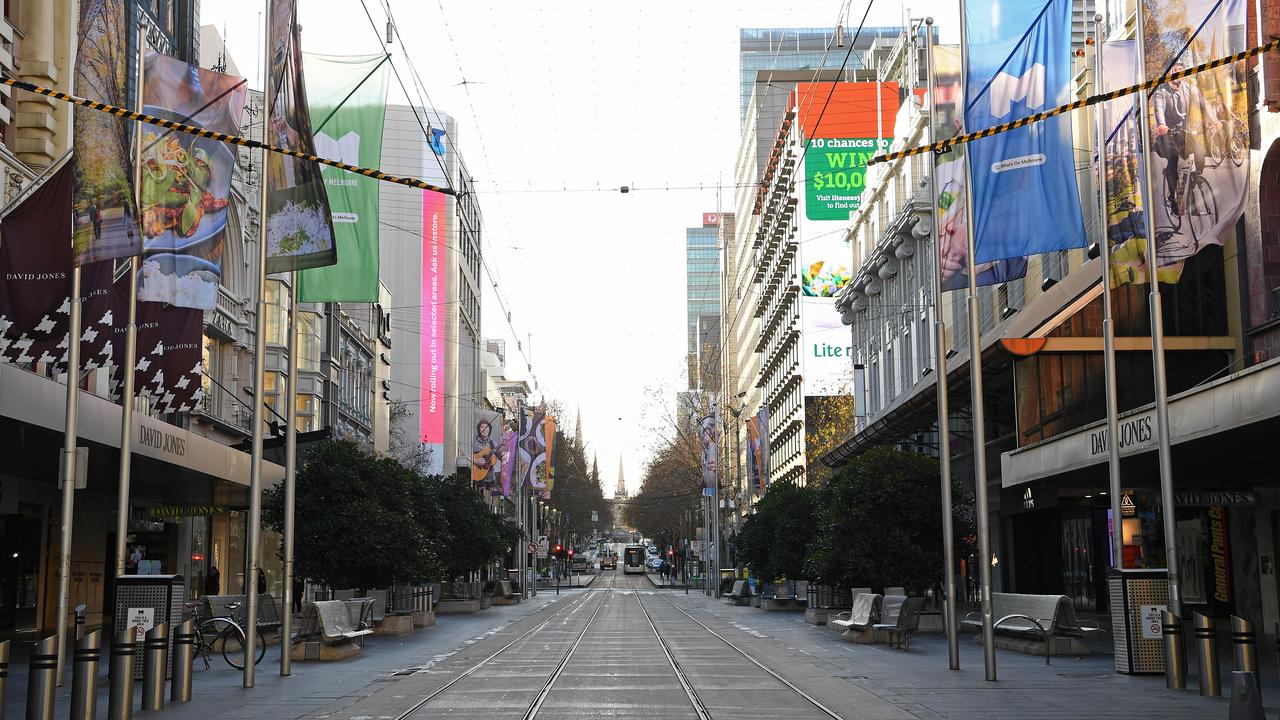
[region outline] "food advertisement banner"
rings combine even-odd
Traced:
[[[232,146],[206,138],[166,130],[153,125],[139,125],[143,130],[140,202],[144,257],[138,285],[138,299],[204,310],[215,309],[221,276],[232,180],[236,160]],[[155,52],[147,52],[144,82],[144,112],[223,133],[239,134],[247,86],[241,78],[202,69]]]
[[[332,265],[337,261],[332,223],[322,173],[318,164],[271,152],[267,159],[268,206],[267,211],[267,273],[278,273]],[[268,118],[266,142],[314,156],[315,150],[304,83],[299,31],[296,21],[296,0],[270,0],[268,20],[271,63],[267,96]]]

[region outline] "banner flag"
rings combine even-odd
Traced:
[[[1249,136],[1245,62],[1239,62],[1160,85],[1150,96],[1148,104],[1148,128],[1152,215],[1156,243],[1158,281],[1177,282],[1184,261],[1209,245],[1219,245],[1234,228],[1245,207],[1249,172]],[[1245,48],[1246,6],[1244,0],[1145,0],[1146,42],[1143,59],[1147,79],[1227,56]],[[1113,281],[1130,282],[1146,277],[1125,268],[1145,259],[1145,242],[1132,252],[1113,255]],[[1130,63],[1114,69],[1121,79],[1133,77],[1134,53],[1130,52]],[[1113,65],[1104,67],[1108,85],[1112,85]]]
[[[267,273],[271,274],[332,265],[337,261],[332,222],[319,164],[271,152],[267,159]],[[269,37],[270,51],[269,85],[266,97],[268,121],[267,141],[275,145],[316,155],[303,80],[303,70],[299,31],[296,21],[296,0],[269,0]]]
[[[136,218],[132,176],[131,143],[131,124],[110,114],[82,109],[73,113],[75,179],[72,204],[73,260],[78,267],[102,260],[138,255],[143,249]],[[74,87],[80,95],[113,105],[127,107],[126,61],[131,31],[126,0],[80,0]]]
[[[934,155],[937,199],[939,266],[943,292],[968,288],[966,264],[968,249],[966,206],[968,202],[963,161],[966,146],[962,145],[953,149],[944,162],[938,162]],[[934,46],[934,98],[929,98],[934,105],[934,141],[948,140],[963,132],[963,120],[960,110],[962,87],[961,57],[958,47]],[[1024,278],[1027,266],[1026,257],[1017,257],[976,264],[977,285],[991,285]]]
[[[760,486],[760,442],[761,434],[758,415],[752,415],[747,418],[746,426],[747,436],[748,487],[753,489]]]
[[[1086,239],[1075,177],[1075,161],[1069,115],[1062,115],[969,143],[975,242],[975,264],[1085,246]],[[1043,0],[1015,3],[992,0],[971,0],[964,5],[968,23],[969,65],[966,78],[965,127],[968,132],[978,131],[1068,102],[1071,98],[1071,0]]]
[[[138,280],[138,299],[206,310],[216,308],[227,229],[227,215],[236,156],[229,145],[214,140],[165,130],[148,124],[143,131],[142,184],[139,199],[145,259]],[[238,134],[247,90],[244,79],[203,69],[155,52],[147,52],[143,109],[146,113],[229,134]]]
[[[513,472],[518,454],[519,432],[509,423],[504,429],[504,434],[502,442],[504,460],[501,469],[502,496],[511,497]]]
[[[718,471],[720,436],[719,425],[716,414],[702,416],[698,421],[698,434],[701,451],[700,456],[701,473],[700,480],[701,488],[705,495],[718,487]]]
[[[204,314],[201,310],[154,302],[138,302],[136,309],[137,334],[136,339],[135,394],[148,398],[154,411],[162,414],[193,411],[203,399],[203,342]],[[116,358],[124,359],[128,304],[127,275],[116,281],[113,296],[113,309]],[[111,380],[113,397],[118,401],[122,390],[122,379],[118,364],[114,364]]]
[[[770,483],[770,457],[771,451],[769,435],[769,412],[767,406],[763,406],[757,414],[759,431],[758,444],[754,450],[757,458],[757,463],[759,470],[759,483],[758,488],[761,493]]]
[[[476,408],[473,412],[475,430],[471,445],[470,460],[471,464],[470,475],[473,482],[492,488],[496,487],[504,467],[503,456],[503,447],[498,434],[502,426],[501,421],[502,417],[501,413]]]
[[[319,155],[362,167],[380,166],[388,82],[388,67],[385,55],[361,56],[332,56],[307,53],[304,57],[311,120],[315,133],[315,144]],[[322,171],[332,218],[338,261],[335,265],[303,271],[299,276],[299,299],[303,302],[377,302],[379,297],[379,181],[373,178],[325,166]]]
[[[556,433],[556,420],[548,414],[543,421],[543,440],[545,444],[545,457],[543,478],[545,487],[542,492],[542,499],[550,499],[554,486],[555,473],[554,458],[554,449]]]

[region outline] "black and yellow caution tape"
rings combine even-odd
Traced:
[[[372,168],[363,168],[323,157],[269,144],[241,136],[218,132],[84,98],[9,77],[0,77],[0,84],[42,95],[129,120],[151,124],[171,130],[248,148],[260,149],[334,167],[381,181],[452,195],[457,195],[452,189],[439,186],[414,178],[392,176]]]
[[[866,162],[868,166],[931,152],[939,154],[949,152],[953,147],[976,140],[989,137],[1063,114],[1071,111],[1116,99],[1145,90],[1151,90],[1168,81],[1183,78],[1244,60],[1280,48],[1280,39],[1274,39],[1269,42],[1253,48],[1141,83],[1087,97],[1044,111],[1035,113],[1013,121],[945,140],[873,157]]]

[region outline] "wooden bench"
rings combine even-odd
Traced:
[[[1091,626],[1085,625],[1077,620],[1071,601],[1065,595],[1038,595],[1007,593],[992,593],[992,610],[994,630],[997,634],[1025,639],[1029,638],[1043,641],[1046,664],[1050,664],[1050,658],[1055,652],[1055,638],[1078,638],[1089,632],[1101,630],[1096,624]],[[982,613],[972,611],[961,623],[969,627],[982,628]],[[1011,643],[1005,648],[1023,652],[1035,652],[1028,647]]]
[[[873,631],[884,635],[888,644],[892,647],[909,651],[910,637],[918,630],[920,616],[924,606],[924,598],[913,597],[904,599],[898,606],[896,615],[891,622],[886,615],[885,622],[873,624]],[[891,597],[896,599],[903,596],[887,596],[886,601]]]
[[[725,600],[736,606],[750,605],[752,593],[748,582],[744,580],[735,580],[731,591],[725,595]]]
[[[868,588],[868,592],[855,593],[852,599],[852,608],[849,612],[841,613],[833,620],[828,620],[828,625],[841,631],[843,636],[852,633],[855,638],[865,638],[866,634],[879,619],[881,611],[882,595],[870,593]]]

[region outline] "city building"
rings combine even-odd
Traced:
[[[1156,435],[1148,289],[1144,282],[1113,288],[1122,489],[1121,518],[1111,517],[1101,329],[1102,268],[1096,250],[1103,238],[1092,166],[1092,120],[1084,115],[1074,123],[1080,196],[1090,248],[1031,256],[1024,277],[980,288],[981,355],[984,389],[987,478],[996,590],[1067,595],[1081,610],[1106,611],[1112,551],[1109,528],[1121,522],[1125,568],[1166,566]],[[1270,259],[1280,251],[1271,217],[1280,153],[1274,63],[1250,67],[1249,85],[1260,89],[1247,124],[1252,126],[1244,217],[1217,245],[1207,244],[1182,262],[1181,275],[1162,284],[1175,517],[1183,599],[1189,609],[1213,615],[1240,614],[1268,634],[1280,618],[1274,562],[1280,500],[1265,441],[1280,428],[1280,359],[1276,350],[1277,274]],[[854,362],[866,368],[864,413],[844,443],[821,460],[836,467],[872,447],[887,444],[934,454],[937,447],[936,377],[943,367],[948,374],[953,473],[966,484],[974,481],[966,291],[943,292],[940,312],[948,327],[943,351],[933,346],[932,275],[937,254],[928,188],[930,165],[915,158],[885,164],[872,173],[850,226],[855,276],[838,303],[852,336]],[[924,106],[914,101],[904,105],[895,124],[894,147],[918,146],[926,137]],[[1109,40],[1132,36],[1132,2],[1111,5]],[[1090,85],[1091,49],[1077,61],[1075,94],[1081,97],[1098,91]],[[1280,11],[1264,2],[1260,29],[1265,37],[1280,30]],[[975,557],[969,556],[961,593],[973,597]]]
[[[720,321],[721,306],[720,287],[720,253],[718,242],[719,213],[703,213],[703,226],[686,229],[686,280],[688,389],[692,390],[713,389],[718,388],[721,362]]]

